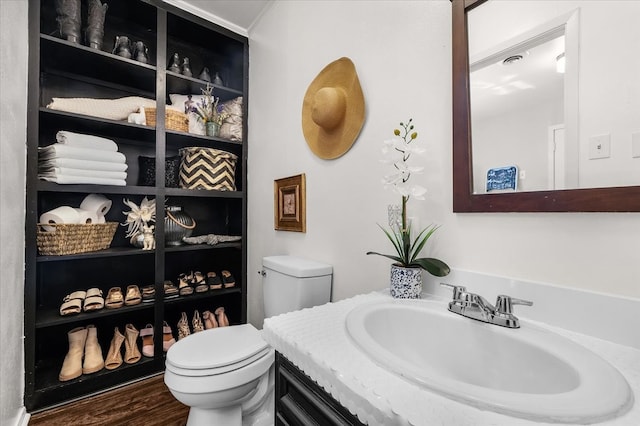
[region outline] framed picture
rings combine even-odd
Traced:
[[[306,232],[306,201],[305,174],[302,174],[276,180],[274,182],[274,226],[276,230],[280,230],[302,232]]]

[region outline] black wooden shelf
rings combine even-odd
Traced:
[[[77,76],[81,78],[92,78],[132,88],[134,92],[141,91],[155,94],[156,83],[155,79],[156,67],[85,46],[47,35],[41,33],[40,37],[41,45],[41,61],[42,71],[50,73],[61,73]]]
[[[118,194],[141,195],[153,195],[156,191],[156,187],[146,186],[121,186],[103,185],[81,184],[59,184],[42,180],[38,180],[38,192],[50,192],[91,193]]]
[[[167,79],[167,93],[172,94],[176,93],[181,94],[200,94],[202,89],[206,87],[207,81],[192,77],[188,77],[171,71],[166,71]],[[213,88],[213,95],[220,98],[220,101],[226,101],[242,95],[242,91],[225,86],[209,83]]]
[[[236,287],[219,289],[217,290],[210,290],[206,292],[202,293],[194,293],[188,296],[181,296],[164,300],[164,304],[167,305],[179,304],[179,303],[206,299],[213,298],[225,295],[234,294],[240,294],[242,290],[239,288],[239,284],[236,282]]]
[[[108,309],[105,307],[99,310],[91,312],[83,312],[73,315],[61,316],[59,313],[59,307],[56,308],[42,309],[38,311],[35,325],[37,329],[57,326],[65,324],[70,324],[82,322],[108,316],[119,315],[124,313],[142,310],[151,310],[155,307],[151,301],[132,306],[125,306],[114,309]],[[103,295],[106,297],[106,290]]]

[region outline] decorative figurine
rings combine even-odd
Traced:
[[[107,3],[101,4],[101,0],[89,0],[88,5],[87,26],[85,29],[85,41],[89,47],[100,50],[102,49],[104,33],[104,25],[106,14],[108,7]]]
[[[131,42],[127,36],[116,36],[115,38],[114,47],[112,53],[125,58],[129,59],[132,57],[131,48]]]
[[[171,71],[175,73],[180,73],[180,66],[179,57],[178,53],[174,53],[172,57],[172,61],[169,67],[169,71]]]
[[[141,41],[138,41],[134,43],[133,48],[133,56],[136,61],[143,63],[148,63],[148,49],[146,45]]]
[[[154,250],[156,245],[153,230],[154,232],[155,225],[148,225],[144,224],[143,227],[143,245],[142,250]]]
[[[188,77],[192,77],[192,72],[190,68],[190,62],[188,57],[186,57],[183,59],[182,70],[182,75],[184,75]]]
[[[81,0],[55,0],[55,6],[60,37],[74,43],[79,43],[81,22]]]
[[[198,78],[205,81],[210,82],[211,82],[211,78],[210,76],[208,67],[205,66],[200,74]]]
[[[223,85],[223,81],[220,77],[218,72],[216,72],[215,75],[213,82],[214,84],[222,86]]]
[[[190,112],[194,112],[198,109],[196,109],[196,104],[192,99],[192,95],[191,94],[187,95],[188,99],[184,103],[184,111],[186,115]]]

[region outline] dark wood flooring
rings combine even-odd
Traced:
[[[164,384],[163,374],[156,376],[107,392],[32,415],[29,422],[29,426],[90,425],[94,426],[133,425],[154,426],[152,425],[181,426],[186,424],[189,409],[174,398]]]

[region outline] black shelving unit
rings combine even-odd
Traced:
[[[29,59],[26,236],[25,326],[25,407],[32,412],[96,393],[162,372],[165,359],[160,331],[165,320],[171,326],[177,339],[176,323],[183,311],[191,318],[195,310],[204,311],[224,306],[231,324],[246,323],[247,215],[246,189],[248,76],[248,41],[245,37],[156,0],[110,0],[106,18],[103,48],[98,50],[64,40],[57,33],[55,2],[48,0],[29,0]],[[103,194],[113,201],[113,205],[106,217],[107,222],[123,222],[128,208],[122,200],[129,199],[138,204],[145,197],[156,200],[157,212],[155,233],[157,248],[149,252],[133,247],[125,236],[125,227],[119,226],[109,248],[93,252],[59,256],[39,255],[36,240],[37,222],[42,213],[61,205],[78,206],[88,193]],[[37,174],[38,148],[55,143],[55,133],[61,130],[90,134],[114,140],[128,160],[126,186],[94,185],[63,185],[39,180]],[[165,129],[164,111],[170,94],[198,94],[207,82],[166,70],[173,52],[190,58],[194,76],[205,65],[222,76],[224,85],[214,85],[214,93],[222,102],[243,96],[243,142]],[[157,331],[154,358],[143,357],[139,362],[61,382],[58,375],[68,348],[67,332],[74,328],[91,324],[96,326],[103,354],[107,354],[115,326],[122,332],[129,322],[139,330],[152,323]],[[236,168],[236,191],[208,191],[164,187],[164,157],[178,155],[180,148],[200,146],[230,151],[238,156]],[[117,98],[136,95],[157,100],[157,121],[154,127],[48,109],[47,105],[56,97]],[[98,286],[106,296],[110,287],[122,287],[123,293],[130,284],[155,286],[156,300],[138,305],[66,316],[58,315],[64,295]],[[169,205],[180,205],[198,224],[193,234],[241,235],[242,240],[214,245],[164,246],[164,208]],[[195,271],[220,273],[223,269],[229,270],[236,279],[235,287],[169,299],[162,298],[164,280],[170,280],[176,285],[179,273]],[[111,54],[116,35],[127,35],[130,39],[143,41],[149,48],[149,64]],[[138,186],[138,155],[156,158],[156,186]],[[86,4],[83,0],[83,26],[86,21]]]

